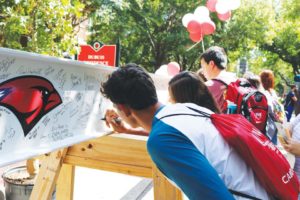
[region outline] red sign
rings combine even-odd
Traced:
[[[78,60],[82,61],[86,61],[92,63],[100,64],[108,66],[112,66],[115,67],[116,65],[116,49],[117,49],[116,45],[106,45],[100,46],[100,44],[96,42],[97,43],[94,43],[93,47],[90,45],[81,45],[81,50],[78,56]]]

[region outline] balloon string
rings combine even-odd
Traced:
[[[203,53],[205,51],[204,40],[204,38],[202,38],[202,40],[196,43],[186,50],[187,52],[191,50],[192,49],[201,42],[202,42],[202,47]],[[202,31],[201,34],[202,36]]]
[[[200,41],[196,43],[186,50],[186,51],[190,51],[192,49],[202,41]]]
[[[203,53],[205,51],[204,42],[202,39],[202,47]]]
[[[205,49],[204,42],[204,38],[202,33],[202,29],[201,31],[202,41],[202,49],[204,54]]]

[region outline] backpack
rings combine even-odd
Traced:
[[[266,133],[266,129],[268,116],[268,102],[266,97],[263,93],[259,91],[249,83],[246,79],[241,78],[232,83],[227,84],[221,80],[217,79],[212,79],[217,81],[222,82],[227,88],[226,94],[224,96],[225,100],[227,100],[237,105],[237,113],[242,115],[264,134]]]
[[[284,106],[276,99],[273,96],[272,98],[272,103],[271,101],[272,107],[273,109],[269,112],[271,115],[272,119],[276,122],[283,123],[285,116]]]
[[[177,115],[185,115],[210,118],[212,122],[222,136],[233,149],[235,149],[240,156],[245,162],[252,169],[258,180],[268,193],[270,195],[276,199],[284,199],[297,200],[299,192],[299,181],[295,173],[284,156],[270,140],[264,135],[251,123],[239,114],[234,114],[230,115],[224,114],[209,114],[199,110],[189,107],[188,108],[199,114],[198,115],[185,113],[181,113],[164,116],[160,119]],[[229,188],[229,191],[233,194],[251,199],[259,199],[250,195],[256,195],[254,194],[245,194],[238,191],[235,191]]]

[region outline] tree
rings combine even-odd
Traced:
[[[1,3],[0,28],[0,42],[1,46],[16,49],[56,56],[61,56],[63,51],[70,51],[74,53],[77,42],[75,38],[76,33],[75,28],[84,20],[89,16],[90,12],[94,11],[91,7],[96,4],[99,4],[99,1],[61,0],[33,0],[7,1],[5,0],[3,4]]]
[[[275,1],[263,1],[257,0],[255,1],[244,1],[242,7],[235,12],[231,21],[225,25],[225,31],[220,33],[221,38],[227,38],[223,44],[231,49],[235,53],[235,57],[245,56],[249,59],[257,59],[257,56],[265,56],[264,59],[270,61],[261,63],[264,68],[270,68],[276,71],[282,71],[289,72],[290,76],[292,71],[285,69],[291,67],[294,74],[299,73],[300,53],[299,47],[300,45],[300,29],[294,27],[299,27],[299,15],[296,14],[299,12],[300,5],[299,1],[293,0],[281,1],[281,4],[275,4]],[[275,69],[277,65],[279,68]],[[285,68],[281,69],[283,65]]]
[[[277,18],[276,23],[275,32],[276,30],[276,35],[273,40],[271,44],[266,43],[261,45],[263,49],[264,49],[278,55],[280,59],[288,63],[292,66],[294,75],[300,73],[299,69],[300,65],[300,24],[299,20],[300,18],[299,13],[300,5],[299,1],[295,0],[285,0],[287,1],[282,1],[281,10]]]
[[[181,18],[188,12],[193,12],[198,5],[205,5],[205,1],[198,2],[194,1],[190,2],[170,0],[162,1],[148,1],[128,0],[118,5],[110,3],[102,4],[102,12],[94,16],[91,29],[92,33],[90,41],[100,40],[106,43],[113,43],[120,37],[122,44],[122,62],[136,62],[146,66],[148,70],[153,71],[163,64],[165,64],[172,60],[176,61],[181,65],[182,69],[195,70],[199,68],[198,58],[202,50],[201,45],[198,45],[190,51],[186,50],[193,44],[190,40],[187,32],[181,23]],[[270,1],[254,0],[245,0],[242,7],[233,12],[233,18],[228,22],[221,22],[217,17],[215,13],[210,13],[217,26],[216,34],[209,36],[205,36],[203,43],[206,47],[214,45],[224,46],[229,53],[229,57],[231,61],[230,69],[233,70],[239,58],[244,57],[250,60],[256,59],[258,55],[266,55],[270,51],[263,47],[267,45],[273,45],[276,37],[276,31],[274,27],[276,23],[276,10]],[[276,55],[273,51],[273,56],[268,55],[267,59],[272,59],[272,62],[276,62],[280,59],[280,55]],[[269,68],[275,65],[264,65],[269,63],[265,62],[260,68],[266,67]],[[257,55],[257,50],[261,52]]]
[[[187,53],[187,48],[193,44],[188,38],[188,34],[181,22],[182,16],[189,11],[192,12],[199,5],[199,1],[182,1],[166,0],[162,1],[158,0],[152,1],[148,1],[128,0],[119,5],[115,4],[102,4],[102,12],[94,16],[91,31],[91,41],[97,40],[106,43],[114,43],[119,37],[122,45],[121,60],[123,63],[132,62],[140,63],[152,72],[162,65],[172,61],[176,61],[181,65],[182,69],[190,69],[195,66],[198,68],[198,60],[199,52],[201,48],[198,46]]]
[[[232,20],[224,23],[218,19],[215,13],[211,13],[211,17],[216,24],[217,28],[215,34],[205,37],[202,43],[187,51],[194,44],[189,38],[188,32],[182,25],[181,20],[184,14],[194,11],[197,6],[204,5],[206,1],[161,0],[146,1],[138,0],[125,0],[121,1],[105,0],[22,0],[18,1],[10,0],[0,0],[0,45],[6,47],[58,56],[65,51],[75,52],[77,42],[75,38],[77,27],[83,20],[91,19],[91,34],[90,41],[100,41],[111,44],[116,42],[120,37],[122,47],[121,58],[121,63],[135,62],[141,64],[152,72],[162,65],[172,61],[177,61],[181,66],[183,70],[197,70],[199,66],[199,56],[202,51],[202,44],[206,47],[214,45],[223,46],[228,52],[230,62],[229,70],[233,71],[240,58],[247,58],[251,70],[258,72],[263,68],[269,68],[292,77],[292,73],[299,73],[299,50],[300,40],[299,17],[298,13],[300,6],[299,0],[286,0],[277,5],[274,4],[275,0],[244,0],[242,6],[233,12]]]

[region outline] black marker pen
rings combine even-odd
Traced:
[[[122,120],[121,119],[120,117],[117,117],[113,119],[117,124],[120,124]],[[100,120],[106,121],[106,117],[104,117]]]

